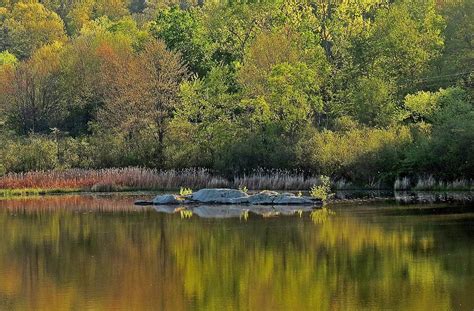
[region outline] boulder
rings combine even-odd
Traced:
[[[159,195],[154,198],[153,201],[136,201],[135,204],[140,205],[146,205],[150,204],[159,205],[196,204],[207,203],[205,204],[238,205],[312,205],[321,204],[322,202],[311,197],[297,196],[291,193],[280,193],[273,191],[264,191],[250,196],[246,193],[240,190],[234,189],[202,189],[192,194],[184,196],[169,194]]]
[[[307,197],[283,194],[280,194],[275,197],[273,201],[273,204],[278,205],[296,205],[313,204],[314,202],[311,198]]]
[[[266,205],[273,204],[274,199],[279,195],[278,192],[272,191],[267,191],[267,190],[251,196],[249,198],[249,202],[250,204],[259,205]]]
[[[272,191],[263,191],[259,193],[254,195],[253,195],[248,198],[249,203],[255,205],[309,205],[317,203],[313,199],[309,197],[297,196],[291,193],[283,193],[279,194],[278,192]]]
[[[202,189],[194,193],[193,193],[190,199],[199,203],[207,203],[228,204],[240,204],[248,198],[248,195],[244,192],[240,190],[234,189]]]
[[[160,195],[156,196],[153,200],[153,204],[156,205],[167,205],[180,204],[185,203],[183,199],[180,196],[171,194],[163,194],[165,195]]]
[[[250,200],[251,196],[248,196],[244,197],[234,198],[228,199],[228,204],[246,204],[250,203]]]

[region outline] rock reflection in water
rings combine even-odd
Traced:
[[[319,207],[303,206],[270,206],[248,205],[237,206],[233,205],[200,205],[190,206],[188,205],[184,206],[168,205],[170,206],[162,205],[152,207],[158,212],[172,214],[179,213],[184,210],[188,211],[202,218],[240,218],[244,217],[247,218],[249,214],[259,215],[265,217],[273,217],[282,215],[285,216],[289,216],[297,214],[310,212]]]

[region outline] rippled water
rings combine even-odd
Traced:
[[[474,310],[474,206],[468,204],[414,205],[347,203],[314,213],[296,213],[291,216],[267,217],[252,213],[245,217],[221,218],[202,218],[197,215],[170,214],[132,205],[133,197],[58,196],[43,198],[0,201],[0,310],[230,310]]]

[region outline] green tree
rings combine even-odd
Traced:
[[[101,50],[103,60],[100,79],[104,86],[104,104],[98,111],[96,128],[100,131],[121,138],[123,145],[128,150],[123,150],[125,155],[135,154],[134,160],[128,163],[129,165],[152,164],[156,166],[162,166],[164,162],[162,151],[164,138],[168,128],[169,121],[172,116],[177,104],[177,96],[180,82],[186,78],[186,69],[177,53],[167,50],[165,44],[161,41],[155,41],[147,44],[139,55],[134,55],[131,49],[127,52],[115,50],[109,47]]]
[[[181,85],[180,92],[181,101],[170,124],[170,130],[166,138],[166,157],[170,167],[185,167],[194,166],[216,168],[223,160],[228,149],[230,142],[240,134],[238,123],[239,116],[244,112],[238,104],[238,98],[230,92],[231,85],[229,77],[230,73],[228,69],[219,67],[214,67],[206,78],[186,82]]]
[[[213,58],[216,62],[230,65],[243,60],[246,50],[252,42],[256,35],[262,31],[272,31],[273,25],[277,23],[276,18],[280,1],[233,1],[228,3],[210,3],[204,7],[202,19],[208,36],[213,45]]]
[[[0,67],[4,65],[14,65],[18,63],[18,59],[16,58],[14,54],[10,53],[7,51],[2,51],[4,52],[0,52]]]
[[[130,0],[95,0],[94,11],[94,17],[106,16],[114,20],[118,19],[129,14],[128,8],[130,4]]]
[[[439,55],[443,46],[443,40],[441,34],[443,27],[443,18],[435,11],[435,1],[400,1],[377,11],[372,31],[368,39],[360,48],[362,53],[354,54],[358,64],[365,72],[396,84],[399,92],[403,97],[405,92],[411,90],[416,79],[421,77],[428,68],[429,63]]]
[[[110,89],[108,84],[104,82],[102,73],[107,62],[108,53],[111,51],[120,55],[130,55],[127,57],[132,57],[134,53],[133,45],[136,43],[130,38],[130,34],[122,32],[118,30],[114,31],[107,30],[116,24],[106,18],[102,18],[84,28],[82,34],[75,39],[71,44],[66,46],[63,54],[61,58],[61,90],[65,104],[68,110],[68,114],[64,122],[60,128],[75,136],[86,134],[90,134],[89,123],[95,119],[98,111],[104,104],[105,93]],[[122,71],[123,76],[128,75]]]
[[[265,97],[269,103],[270,109],[272,115],[271,119],[278,123],[282,128],[282,130],[290,136],[296,136],[301,129],[308,125],[312,125],[318,114],[322,112],[323,108],[322,100],[318,92],[318,77],[313,70],[303,63],[296,63],[292,65],[285,63],[274,66],[268,78],[268,95]]]
[[[82,1],[74,2],[71,7],[64,19],[66,23],[67,32],[71,35],[74,35],[79,33],[84,25],[91,20],[94,8],[94,0],[84,0]]]
[[[351,90],[352,113],[354,118],[363,124],[371,126],[386,126],[395,123],[399,121],[397,108],[394,101],[393,95],[393,86],[378,78],[367,78],[363,77],[358,79]]]
[[[176,6],[168,9],[160,10],[154,23],[152,24],[150,32],[157,38],[163,40],[170,49],[180,52],[185,62],[191,71],[201,76],[205,75],[210,69],[213,64],[212,59],[212,53],[210,44],[206,36],[204,27],[200,19],[201,11],[198,9],[182,10]]]
[[[8,76],[8,81],[9,87],[4,95],[2,104],[7,112],[7,120],[11,128],[15,129],[18,133],[24,135],[30,133],[49,133],[50,128],[57,126],[66,113],[61,101],[61,96],[59,87],[60,65],[60,54],[62,50],[62,45],[56,42],[55,44],[43,46],[34,53],[30,60],[20,64],[12,69]]]
[[[415,95],[407,96],[405,103],[407,107],[416,117],[421,118],[431,125],[427,134],[420,135],[409,152],[405,164],[405,170],[409,173],[420,173],[431,174],[435,172],[438,177],[451,179],[462,176],[472,176],[474,169],[473,149],[472,142],[474,138],[473,124],[472,119],[474,115],[474,107],[472,99],[466,91],[460,88],[447,88],[434,93],[428,92],[420,92]]]
[[[5,44],[7,48],[20,59],[27,58],[37,49],[46,44],[50,44],[56,41],[63,42],[67,39],[64,30],[64,24],[60,17],[55,13],[47,9],[41,3],[26,3],[20,2],[15,4],[4,20],[0,25],[1,31],[6,33]]]
[[[471,89],[473,77],[474,59],[474,2],[467,0],[460,1],[447,1],[441,5],[439,10],[446,21],[446,27],[443,33],[445,40],[444,51],[437,61],[433,64],[432,69],[423,81],[430,89],[435,90],[441,87],[447,87],[457,82],[459,82]],[[472,91],[470,96],[474,95]]]

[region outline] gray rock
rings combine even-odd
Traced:
[[[167,194],[163,195],[160,195],[156,196],[153,200],[153,204],[158,205],[165,205],[180,204],[185,203],[183,199],[180,196],[171,194]]]
[[[300,197],[293,195],[289,196],[285,194],[281,194],[276,196],[273,201],[273,204],[278,205],[289,205],[293,204],[296,205],[313,204],[314,202],[311,198],[302,196]]]
[[[205,203],[208,204],[219,204],[242,205],[314,205],[319,204],[322,202],[309,197],[297,196],[291,193],[280,193],[273,191],[264,191],[250,196],[246,193],[240,190],[232,189],[202,189],[190,195],[184,196],[169,194],[155,196],[152,202],[146,201],[137,201],[136,205],[146,205],[150,204],[159,205],[197,204]]]
[[[273,204],[274,199],[279,195],[278,192],[272,191],[263,191],[259,193],[249,197],[249,202],[250,204],[259,205],[268,205]]]
[[[247,197],[243,197],[228,199],[228,204],[246,204],[250,203],[250,196],[245,196]]]
[[[313,199],[309,197],[297,196],[291,193],[284,193],[280,194],[274,191],[263,191],[259,193],[251,196],[248,198],[249,204],[260,205],[311,205],[317,203]]]
[[[202,189],[192,194],[191,199],[194,201],[201,203],[208,203],[229,204],[241,204],[248,196],[246,193],[240,190],[232,189]]]
[[[264,190],[259,193],[258,194],[270,196],[275,196],[279,194],[278,192],[269,190]]]

